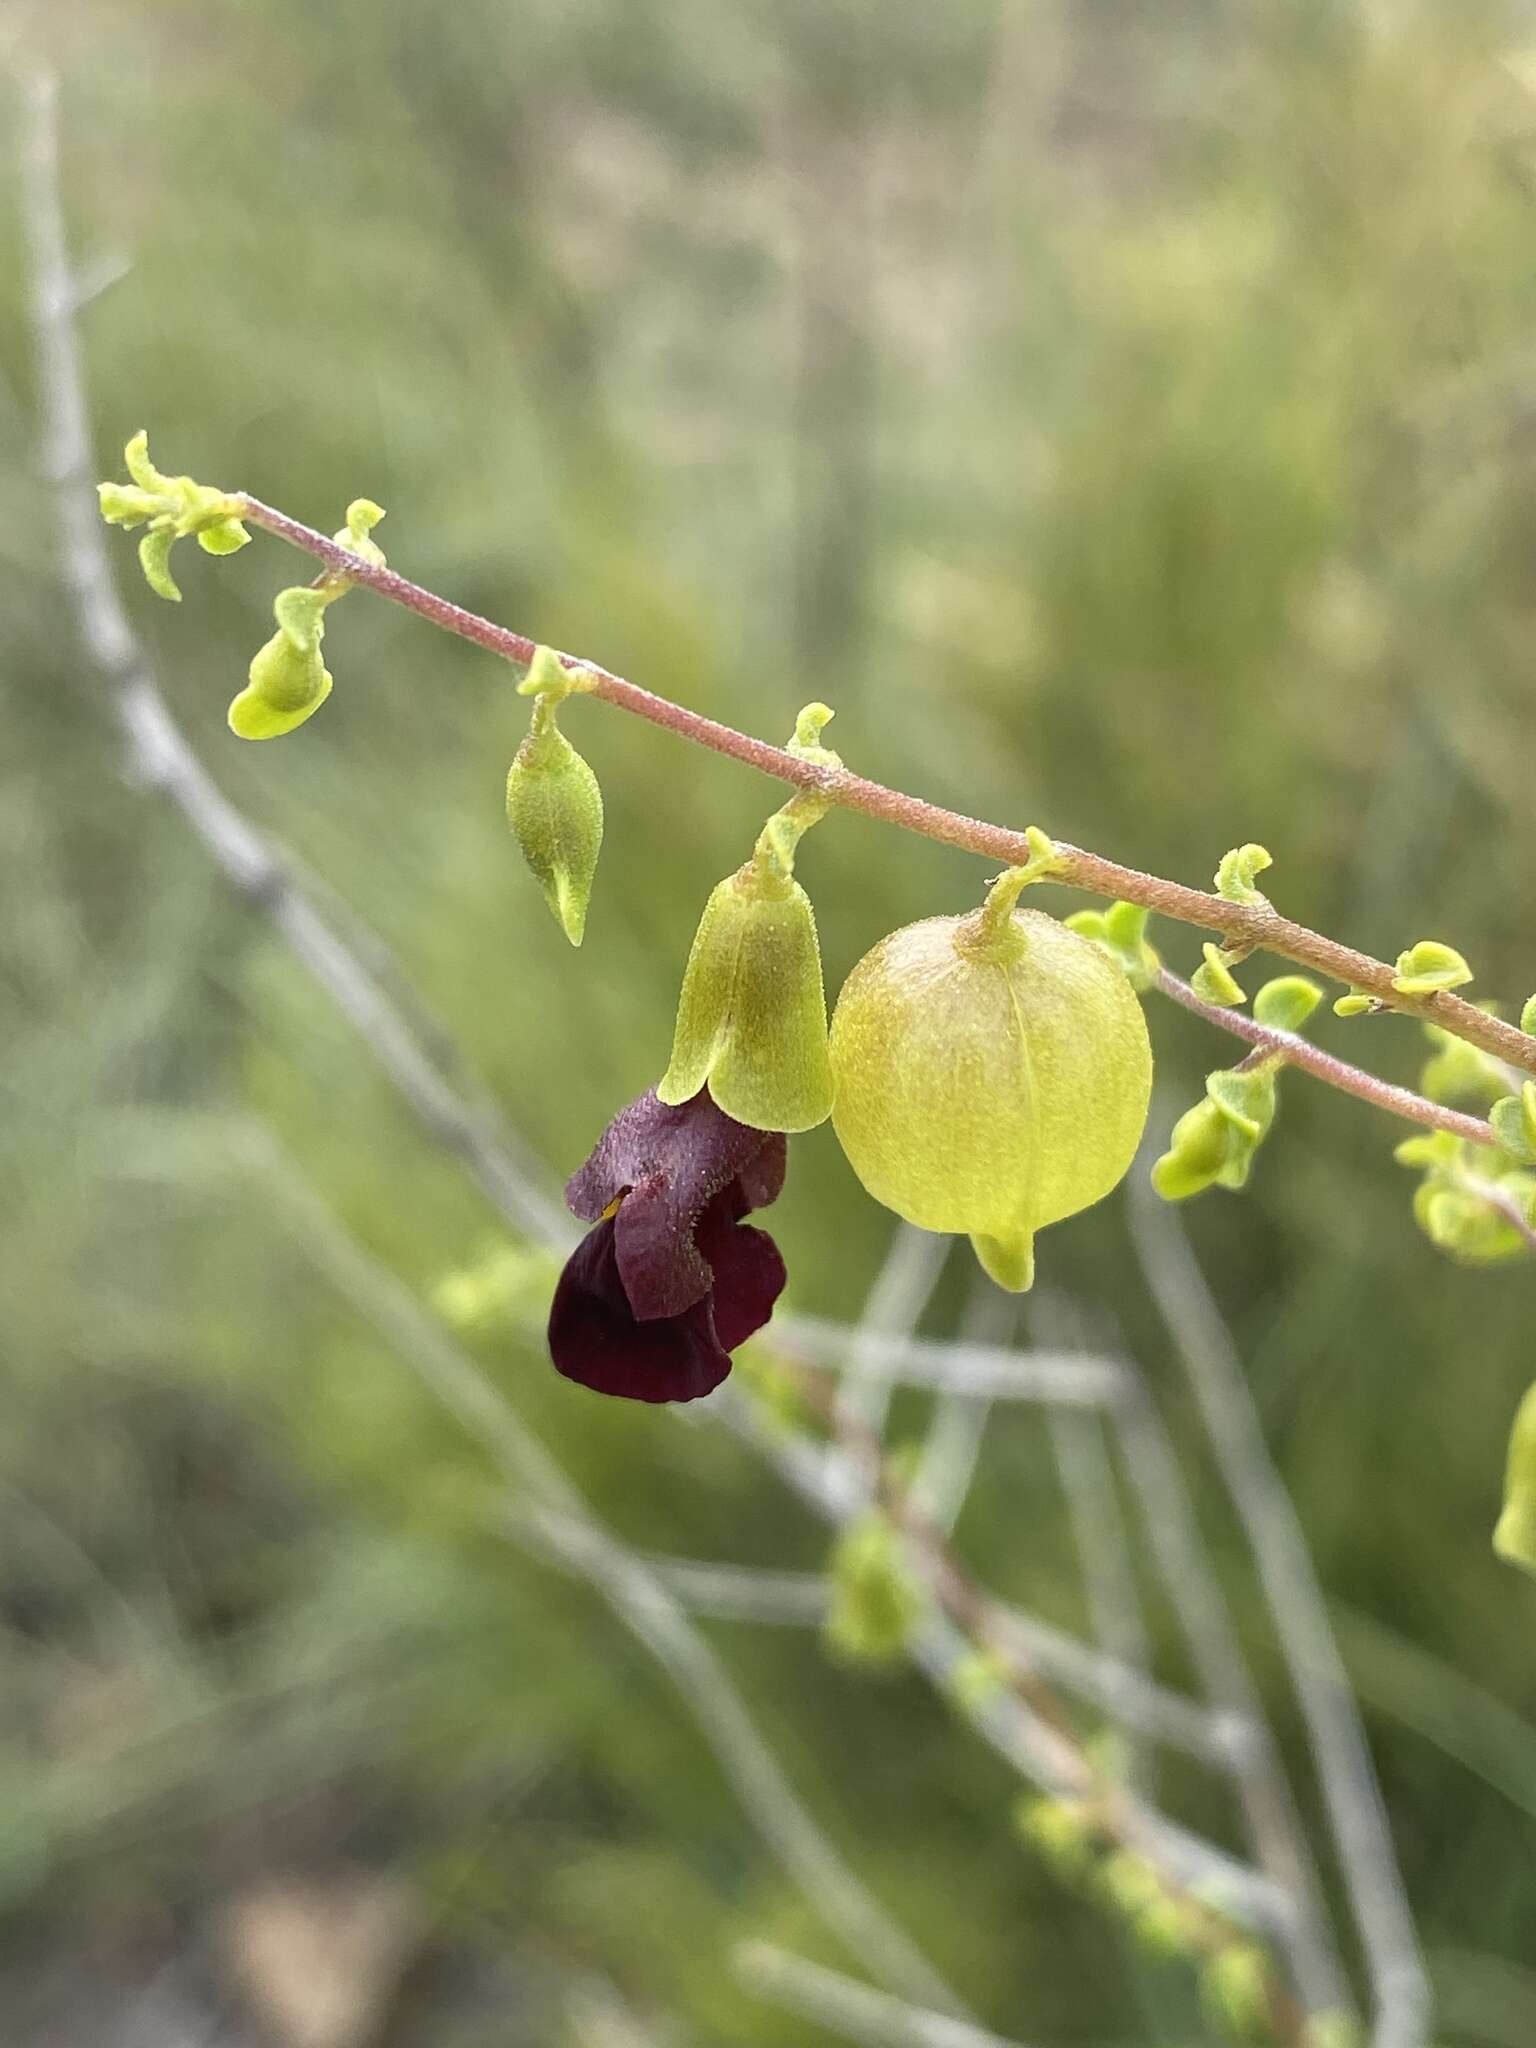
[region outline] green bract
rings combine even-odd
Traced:
[[[1493,1544],[1498,1556],[1536,1575],[1536,1385],[1525,1394],[1517,1411],[1510,1437],[1503,1509],[1494,1533]]]
[[[244,507],[241,498],[199,484],[188,476],[171,477],[160,473],[147,456],[147,436],[141,431],[128,442],[123,455],[133,481],[129,486],[107,481],[98,486],[99,508],[104,521],[131,529],[147,522],[150,528],[139,544],[139,560],[148,585],[158,596],[179,602],[181,594],[169,568],[169,556],[176,539],[195,535],[203,550],[214,555],[230,554],[246,544],[250,537],[239,516]]]
[[[603,835],[604,813],[601,793],[595,773],[557,727],[554,700],[540,696],[535,703],[531,726],[514,759],[506,781],[506,815],[527,865],[541,886],[548,905],[573,946],[580,946]]]
[[[821,961],[813,908],[793,874],[798,841],[827,812],[827,799],[813,789],[804,789],[772,815],[761,830],[752,859],[714,889],[704,908],[685,970],[669,1067],[656,1091],[662,1103],[681,1104],[707,1083],[715,1103],[737,1121],[760,1129],[793,1133],[813,1128],[830,1114],[832,1094]],[[787,750],[798,758],[835,771],[842,765],[838,755],[820,745],[820,734],[834,713],[815,701],[801,709]]]
[[[337,593],[321,588],[302,586],[280,592],[273,605],[279,629],[250,662],[248,684],[229,705],[228,722],[235,735],[256,741],[282,735],[308,719],[330,693],[333,680],[320,655],[325,609]]]
[[[684,1103],[707,1083],[717,1105],[737,1121],[765,1130],[800,1132],[823,1122],[833,1104],[821,962],[813,908],[800,884],[756,859],[716,886],[705,905],[685,970],[669,1067],[656,1091],[662,1103]]]
[[[1220,1007],[1234,1007],[1247,1002],[1246,993],[1230,972],[1230,966],[1237,963],[1245,955],[1222,949],[1209,941],[1202,946],[1203,962],[1191,976],[1191,987],[1202,1000]]]
[[[1473,979],[1472,971],[1460,952],[1444,943],[1431,940],[1421,940],[1397,957],[1393,986],[1397,993],[1410,996],[1427,995],[1461,986]]]
[[[834,1127],[853,1168],[871,1195],[920,1228],[969,1234],[984,1268],[1000,1285],[1020,1292],[1032,1281],[1034,1232],[1097,1201],[1119,1182],[1131,1163],[1147,1116],[1152,1059],[1141,1009],[1125,976],[1095,944],[1041,912],[997,910],[1006,877],[982,914],[927,919],[884,938],[854,969],[839,998],[831,1033]]]

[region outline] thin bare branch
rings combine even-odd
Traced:
[[[875,1441],[882,1436],[891,1398],[894,1349],[910,1339],[934,1292],[953,1239],[924,1231],[902,1221],[893,1231],[884,1261],[870,1289],[845,1360],[846,1371],[837,1396],[845,1414]]]
[[[732,1960],[746,1987],[787,2011],[871,2048],[1022,2048],[1020,2044],[973,2025],[900,2001],[838,1973],[765,1943],[753,1942],[739,1945]]]
[[[945,1391],[937,1396],[912,1492],[934,1525],[947,1533],[952,1531],[961,1513],[981,1453],[992,1405],[986,1397],[969,1397]],[[966,1346],[1006,1350],[1018,1324],[1019,1299],[1001,1290],[978,1272],[959,1329],[959,1341]]]
[[[1259,1052],[1281,1053],[1287,1064],[1402,1119],[1486,1145],[1498,1143],[1491,1125],[1484,1120],[1435,1102],[1331,1055],[1296,1033],[1262,1025],[1240,1010],[1220,1007],[1203,1001],[1188,983],[1164,967],[1157,970],[1154,986],[1176,1004],[1245,1042]]]
[[[1335,1840],[1364,1945],[1374,2001],[1373,2048],[1424,2048],[1432,2022],[1432,1996],[1370,1752],[1299,1520],[1269,1452],[1237,1352],[1172,1207],[1158,1201],[1133,1175],[1130,1211],[1135,1245],[1148,1283],[1181,1355],[1230,1497],[1244,1526],[1306,1724]]]
[[[55,80],[40,73],[25,91],[24,172],[38,370],[46,428],[46,467],[58,493],[62,567],[88,651],[102,672],[145,777],[175,800],[226,875],[254,898],[369,1043],[402,1095],[418,1109],[436,1139],[462,1156],[504,1212],[538,1240],[559,1247],[573,1235],[569,1220],[549,1203],[508,1143],[488,1137],[436,1070],[377,980],[292,883],[270,847],[212,783],[171,719],[116,594],[96,518],[75,311],[59,194]],[[666,1586],[595,1521],[563,1472],[475,1365],[429,1317],[395,1275],[363,1250],[270,1142],[253,1138],[245,1156],[284,1189],[290,1212],[303,1212],[302,1244],[315,1256],[323,1252],[338,1283],[455,1415],[499,1458],[518,1493],[531,1492],[541,1504],[537,1536],[582,1573],[673,1677],[763,1838],[873,1974],[914,1999],[958,2014],[965,2007],[833,1850],[785,1777],[717,1659]]]

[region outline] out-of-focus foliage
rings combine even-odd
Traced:
[[[819,693],[860,770],[1192,880],[1254,836],[1273,849],[1289,911],[1387,957],[1442,932],[1514,1003],[1532,985],[1536,269],[1536,77],[1518,10],[1308,3],[1269,10],[861,0],[455,0],[22,2],[6,34],[61,65],[73,235],[88,257],[131,266],[83,315],[102,475],[143,422],[166,460],[331,528],[359,492],[391,506],[391,561],[463,602],[771,738]],[[442,2047],[554,2037],[529,1985],[598,1970],[698,2043],[816,2039],[746,1999],[723,1960],[743,1932],[821,1944],[662,1681],[593,1600],[503,1545],[492,1472],[416,1386],[217,1130],[259,1119],[371,1250],[422,1294],[499,1243],[483,1201],[420,1133],[253,908],[231,900],[176,817],[128,783],[39,518],[14,171],[0,188],[0,1927],[11,1954],[154,1951],[261,1872],[348,1860],[401,1873],[428,1906],[439,1963],[409,1979],[397,2039]],[[1531,1268],[1472,1271],[1426,1255],[1379,1115],[1297,1079],[1246,1193],[1190,1212],[1367,1694],[1398,1842],[1457,2042],[1527,2040],[1536,1786],[1518,1735],[1536,1684],[1536,1592],[1489,1553],[1508,1418],[1530,1373]],[[226,562],[184,549],[175,611],[119,566],[172,700],[224,784],[384,935],[558,1180],[666,1061],[676,991],[702,899],[764,813],[763,784],[595,703],[563,713],[607,794],[607,853],[576,955],[508,845],[499,787],[525,716],[510,672],[360,593],[335,612],[326,653],[350,684],[282,748],[239,748],[223,721],[295,562],[263,539]],[[991,2020],[1032,2040],[1176,2039],[1197,2025],[1186,1982],[1137,1957],[1011,1833],[1007,1778],[917,1684],[844,1668],[804,1633],[719,1627],[716,1638],[828,1830]],[[725,1436],[583,1394],[494,1324],[474,1339],[512,1398],[627,1538],[654,1549],[813,1569],[825,1540]],[[892,926],[976,901],[975,862],[836,816],[803,849],[830,986]],[[960,1541],[1002,1590],[1081,1624],[1064,1513],[1038,1417],[999,1418]],[[887,1230],[823,1130],[799,1141],[775,1224],[800,1306],[845,1315],[859,1302]],[[1049,1272],[1157,1364],[1170,1364],[1114,1204],[1053,1230]],[[1190,1018],[1155,1009],[1167,1128],[1224,1051]],[[1422,1048],[1411,1024],[1324,1017],[1318,1037],[1410,1081]],[[213,1118],[194,1163],[155,1157],[145,1107]],[[478,2007],[452,1986],[511,1957],[526,1999]],[[1220,1829],[1219,1795],[1175,1770],[1168,1794]],[[1196,935],[1157,928],[1153,943],[1187,974]],[[1209,1530],[1244,1595],[1225,1520]]]

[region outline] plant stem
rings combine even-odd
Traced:
[[[1497,1145],[1496,1136],[1489,1122],[1430,1100],[1343,1061],[1295,1033],[1262,1025],[1244,1012],[1207,1003],[1183,979],[1160,966],[1152,983],[1160,992],[1185,1009],[1244,1041],[1261,1053],[1279,1053],[1288,1064],[1403,1119],[1448,1132],[1481,1145]]]
[[[1311,930],[1266,906],[1247,906],[1121,865],[1105,857],[1055,841],[1057,860],[1052,879],[1103,897],[1126,900],[1252,949],[1275,953],[1338,983],[1367,992],[1387,1007],[1425,1020],[1526,1072],[1536,1076],[1536,1039],[1450,992],[1408,998],[1394,990],[1394,967]],[[692,741],[798,787],[814,790],[830,802],[1013,867],[1027,864],[1033,851],[1024,833],[976,819],[840,769],[827,768],[687,709],[577,657],[560,654],[561,663],[591,678],[591,694]],[[390,570],[369,564],[326,536],[246,494],[239,495],[242,517],[438,626],[506,660],[526,665],[538,643],[446,600]]]

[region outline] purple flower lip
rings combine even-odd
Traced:
[[[730,1371],[730,1353],[769,1319],[786,1275],[773,1238],[740,1218],[774,1200],[782,1187],[786,1160],[785,1137],[737,1123],[718,1108],[704,1089],[681,1106],[662,1105],[651,1090],[617,1114],[565,1192],[573,1214],[594,1225],[572,1254],[557,1283],[547,1334],[553,1363],[563,1375],[602,1393],[653,1402],[688,1401],[710,1393]]]

